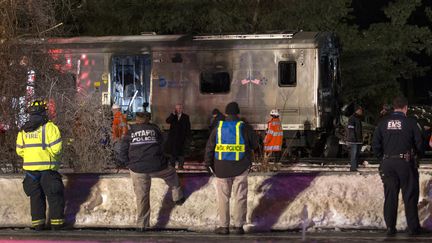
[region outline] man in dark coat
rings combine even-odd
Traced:
[[[174,167],[177,160],[178,164],[178,169],[183,169],[184,161],[184,152],[187,142],[189,142],[191,134],[191,126],[188,114],[183,113],[183,104],[176,104],[174,112],[165,120],[170,126],[167,143],[166,144],[166,151],[170,158],[170,162]]]
[[[363,113],[363,108],[360,106],[356,106],[355,111],[355,113],[350,117],[348,121],[347,132],[347,141],[351,148],[351,164],[350,171],[357,171],[357,168],[359,164],[359,156],[363,142],[362,129],[362,125],[361,120]]]

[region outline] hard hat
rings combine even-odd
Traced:
[[[120,106],[117,104],[113,104],[112,109],[120,109]]]
[[[271,109],[270,115],[273,116],[280,116],[279,111],[277,109],[273,109],[272,111]]]
[[[47,102],[45,100],[41,99],[37,99],[33,101],[27,109],[27,113],[32,114],[42,113],[48,109],[47,106]]]

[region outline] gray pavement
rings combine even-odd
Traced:
[[[432,234],[428,234],[414,237],[410,237],[407,233],[402,232],[398,233],[396,237],[386,237],[384,231],[368,231],[364,230],[358,231],[334,231],[306,232],[305,241],[301,232],[276,232],[245,234],[240,236],[236,235],[221,236],[209,233],[203,233],[180,231],[162,231],[136,232],[132,230],[109,230],[93,229],[53,231],[48,231],[36,232],[29,229],[0,229],[0,242],[8,243],[17,242],[36,242],[40,243],[45,242],[84,242],[88,243],[97,242],[126,242],[130,243],[135,242],[179,242],[198,243],[203,242],[207,243],[214,242],[378,242],[430,242],[432,239]]]

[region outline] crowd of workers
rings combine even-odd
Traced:
[[[162,178],[169,187],[175,205],[182,205],[186,199],[183,194],[175,168],[177,162],[180,170],[184,164],[184,150],[190,136],[190,125],[189,116],[183,112],[183,106],[179,103],[166,120],[170,127],[168,134],[168,141],[164,149],[162,132],[157,125],[151,123],[151,114],[147,112],[137,112],[135,122],[129,125],[117,105],[112,107],[114,117],[112,138],[116,159],[120,163],[125,164],[129,170],[136,198],[137,214],[137,230],[144,231],[149,229],[150,209],[150,194],[151,178]],[[236,102],[230,102],[226,106],[224,115],[215,108],[210,126],[210,135],[205,148],[204,163],[209,173],[215,176],[214,181],[216,192],[219,223],[215,230],[216,234],[244,234],[243,226],[246,222],[248,185],[247,177],[252,163],[252,152],[259,148],[259,139],[250,125],[240,119],[240,108]],[[384,214],[388,235],[396,235],[396,220],[399,190],[402,189],[409,233],[415,235],[424,232],[419,223],[417,206],[419,195],[419,179],[417,158],[422,156],[424,149],[423,137],[415,121],[406,117],[408,103],[404,97],[396,97],[393,102],[394,111],[384,115],[375,131],[372,145],[375,155],[381,160],[380,173],[384,186],[385,201],[384,206]],[[64,208],[63,185],[60,174],[58,173],[62,143],[60,132],[57,126],[47,118],[47,105],[44,101],[38,100],[32,103],[27,110],[30,119],[22,128],[17,137],[16,151],[23,159],[23,168],[25,172],[24,191],[30,198],[31,206],[32,228],[36,230],[44,230],[46,222],[46,198],[49,204],[50,214],[50,224],[52,229],[61,229],[64,225]],[[264,142],[264,150],[265,156],[275,153],[280,153],[282,149],[283,133],[278,110],[271,110]],[[351,146],[351,171],[357,171],[359,149],[362,143],[361,117],[364,109],[358,105],[348,123],[348,141]],[[234,202],[232,215],[234,222],[230,223],[230,198]]]

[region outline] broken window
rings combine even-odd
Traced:
[[[120,105],[123,112],[139,112],[144,110],[144,106],[150,104],[150,73],[151,63],[149,55],[137,55],[135,56],[114,56],[112,59],[112,77],[111,82],[113,103]]]
[[[230,90],[230,76],[228,72],[202,72],[200,76],[200,89],[201,93],[213,94],[218,93],[228,93]]]
[[[278,65],[279,86],[296,86],[297,81],[296,78],[296,62],[292,61],[280,61]]]

